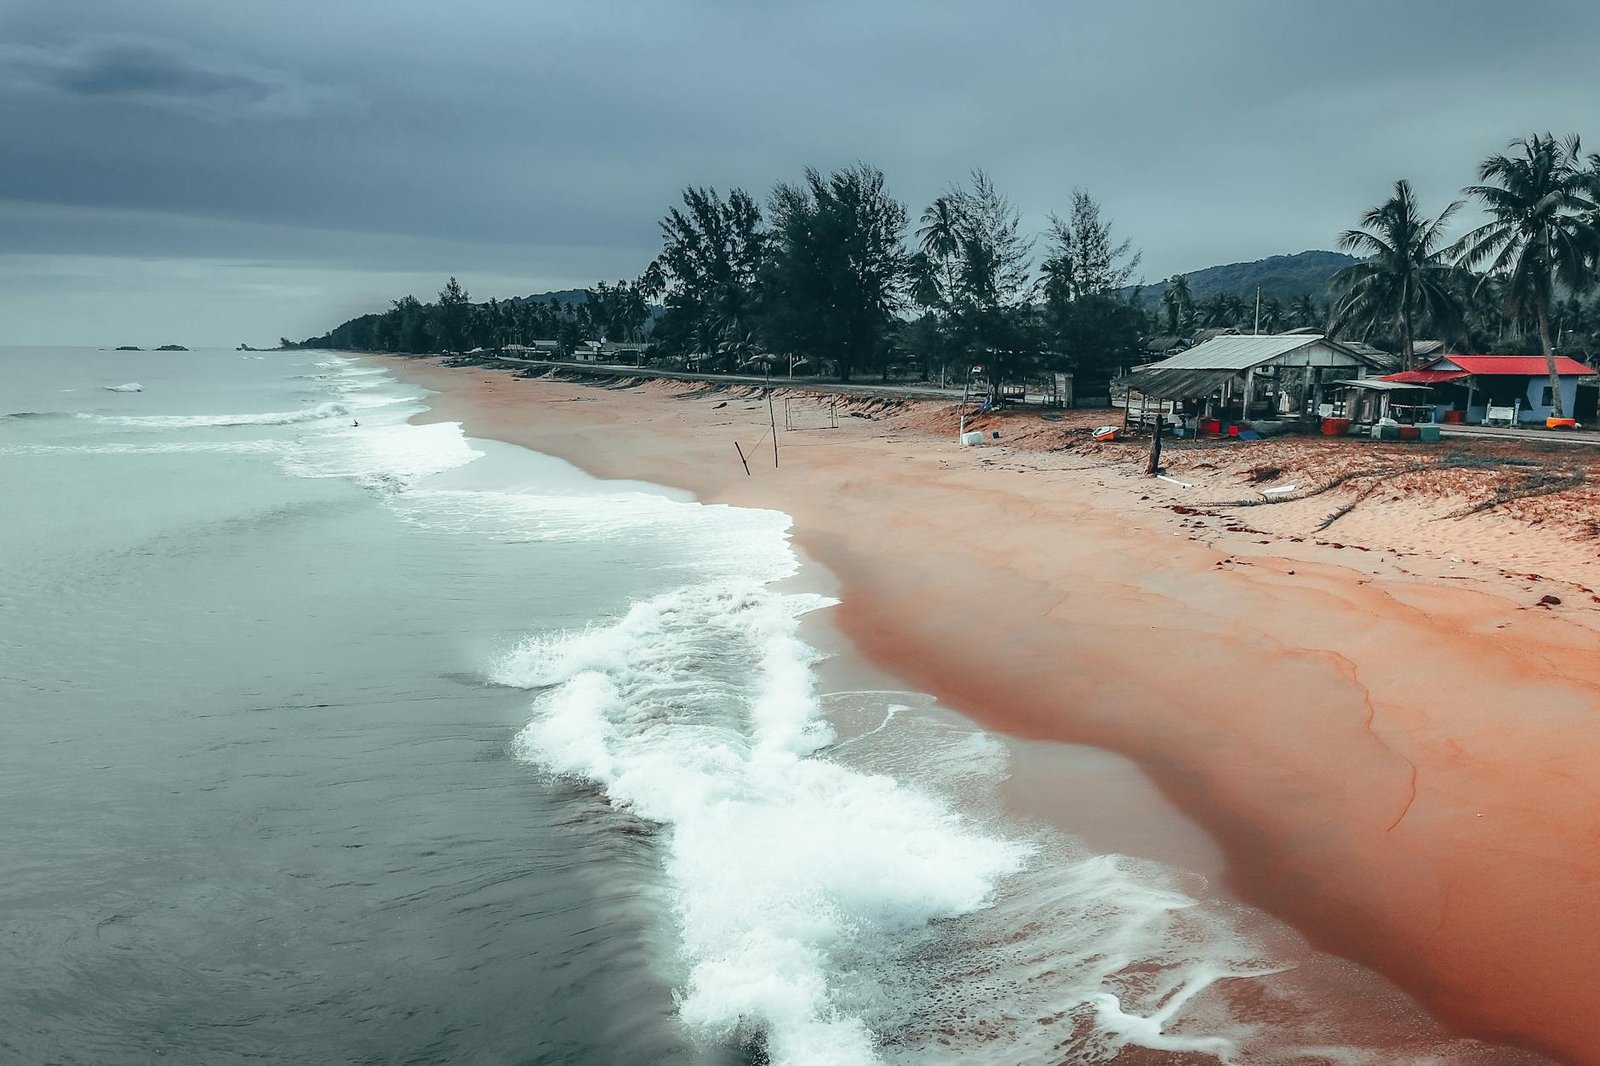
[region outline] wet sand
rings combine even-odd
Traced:
[[[401,374],[441,393],[429,418],[465,421],[468,431],[557,454],[600,476],[644,478],[689,489],[703,500],[780,509],[795,517],[797,543],[839,578],[844,596],[834,621],[878,665],[992,728],[1020,737],[1087,744],[1130,759],[1159,790],[1161,802],[1204,828],[1211,841],[1195,843],[1167,816],[1103,814],[1095,846],[1142,833],[1146,854],[1177,866],[1204,862],[1214,841],[1232,895],[1291,924],[1314,946],[1383,973],[1458,1033],[1600,1064],[1600,639],[1590,598],[1568,595],[1556,610],[1534,608],[1526,584],[1503,579],[1528,537],[1490,559],[1494,538],[1479,538],[1474,568],[1442,554],[1355,550],[1280,530],[1264,536],[1227,517],[1197,533],[1194,520],[1165,508],[1171,493],[1082,456],[954,447],[954,426],[936,435],[915,418],[840,418],[840,430],[787,431],[779,409],[780,466],[774,469],[764,400],[653,384],[624,390],[520,379],[493,370],[440,368],[429,360],[385,360]],[[1395,537],[1422,519],[1398,499],[1385,532]],[[1600,573],[1544,574],[1576,586],[1600,584]],[[1557,544],[1552,560],[1593,557]],[[746,475],[733,442],[750,458]]]

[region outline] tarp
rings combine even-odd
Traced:
[[[1113,383],[1139,392],[1154,399],[1171,400],[1208,397],[1231,380],[1240,380],[1241,374],[1230,370],[1149,369],[1126,374]]]

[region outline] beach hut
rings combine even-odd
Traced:
[[[1437,357],[1418,369],[1386,375],[1385,380],[1433,387],[1440,398],[1438,420],[1475,423],[1505,421],[1523,424],[1542,424],[1553,414],[1554,398],[1544,355],[1449,355]],[[1558,356],[1556,360],[1563,409],[1569,417],[1575,411],[1579,381],[1595,371],[1568,357]]]
[[[1350,429],[1365,430],[1384,423],[1410,426],[1435,422],[1435,414],[1430,387],[1410,382],[1399,382],[1376,378],[1341,379],[1330,384],[1326,418],[1346,421]]]
[[[1327,389],[1335,380],[1360,378],[1379,368],[1374,359],[1321,334],[1219,335],[1172,357],[1134,370],[1118,379],[1128,411],[1147,408],[1152,399],[1196,422],[1288,421],[1314,417]]]

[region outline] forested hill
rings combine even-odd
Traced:
[[[1292,255],[1283,255],[1255,261],[1213,266],[1184,274],[1193,298],[1197,304],[1213,294],[1224,293],[1253,298],[1258,285],[1263,299],[1274,297],[1286,302],[1301,294],[1309,294],[1320,303],[1327,303],[1332,296],[1327,283],[1338,270],[1359,260],[1343,253],[1323,250],[1310,250]],[[1146,284],[1140,294],[1147,305],[1156,305],[1166,288],[1166,280]],[[1133,291],[1129,288],[1122,291],[1127,295]]]
[[[583,304],[586,300],[586,290],[581,288],[546,292],[522,297],[511,297],[507,302],[546,304],[553,301],[559,304]]]

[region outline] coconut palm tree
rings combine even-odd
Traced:
[[[1309,293],[1302,293],[1294,298],[1290,303],[1288,312],[1291,320],[1297,327],[1317,327],[1323,324],[1325,317],[1324,313]]]
[[[1195,311],[1192,297],[1185,275],[1174,275],[1170,280],[1161,298],[1160,302],[1166,317],[1168,329],[1173,333],[1189,330]]]
[[[1281,332],[1284,327],[1286,315],[1282,303],[1275,297],[1269,297],[1261,303],[1260,314],[1260,328],[1269,334],[1275,334]]]
[[[1480,184],[1463,190],[1480,201],[1489,220],[1466,234],[1454,247],[1462,266],[1470,268],[1486,263],[1488,275],[1501,275],[1509,307],[1515,315],[1532,310],[1549,373],[1554,417],[1564,417],[1551,325],[1551,307],[1558,285],[1581,292],[1594,282],[1596,253],[1600,246],[1594,221],[1597,211],[1594,174],[1582,166],[1579,140],[1575,135],[1559,142],[1548,133],[1511,142],[1516,154],[1490,156],[1479,167]]]
[[[1352,328],[1363,338],[1377,328],[1394,327],[1401,340],[1405,368],[1413,368],[1416,326],[1425,321],[1441,331],[1453,329],[1462,312],[1449,283],[1453,269],[1442,246],[1444,227],[1462,203],[1453,201],[1434,220],[1423,217],[1408,181],[1397,180],[1392,198],[1364,213],[1361,229],[1347,230],[1339,239],[1340,246],[1363,259],[1340,270],[1331,281],[1340,294],[1331,312],[1330,329]]]

